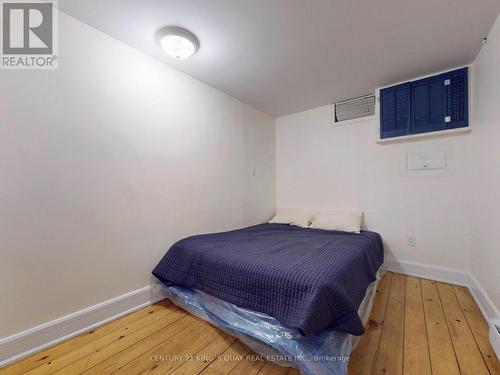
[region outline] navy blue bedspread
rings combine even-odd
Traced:
[[[153,271],[155,276],[168,285],[176,284],[198,289],[225,301],[272,316],[287,326],[299,329],[306,335],[326,329],[331,329],[355,335],[363,334],[364,328],[357,311],[369,284],[376,279],[376,274],[383,261],[383,246],[380,234],[363,230],[360,234],[303,228],[279,224],[262,224],[228,232],[193,236],[182,240],[173,245]]]

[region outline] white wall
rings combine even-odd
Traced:
[[[470,190],[471,208],[470,215],[473,240],[471,248],[471,261],[472,272],[500,311],[500,221],[499,217],[500,207],[500,19],[497,20],[488,37],[488,44],[483,47],[473,66],[474,82],[474,105],[472,119],[474,128],[472,140],[470,147]]]
[[[464,186],[468,181],[464,172],[465,148],[468,136],[456,136],[392,144],[377,144],[377,126],[375,121],[360,122],[338,127],[331,127],[332,106],[325,106],[308,111],[277,118],[277,207],[297,207],[315,210],[322,210],[359,208],[365,212],[365,228],[382,233],[388,257],[460,269],[467,269],[469,262],[470,237],[469,232],[469,217],[465,215]],[[402,154],[408,151],[436,151],[447,150],[450,167],[442,177],[406,176],[402,169]],[[417,247],[411,247],[407,245],[407,235],[417,236]]]
[[[275,181],[275,134],[274,119],[115,40],[66,15],[60,14],[60,58],[58,71],[0,71],[0,337],[6,336],[150,284],[152,269],[173,242],[187,235],[233,228],[260,222],[270,217],[274,210]],[[251,165],[256,167],[257,176],[250,176]]]

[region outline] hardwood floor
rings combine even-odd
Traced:
[[[455,374],[472,375],[500,375],[500,365],[488,341],[488,328],[477,306],[466,288],[391,273],[387,273],[381,281],[366,330],[351,358],[349,365],[349,374],[424,375],[451,375]],[[298,375],[298,370],[280,367],[268,362],[252,360],[253,353],[242,343],[205,322],[183,311],[167,301],[163,301],[24,359],[6,368],[0,370],[1,374],[128,374],[148,373],[171,374]]]
[[[371,315],[364,334],[352,355],[349,364],[349,374],[356,375],[380,374],[393,375],[452,375],[456,374],[469,375],[500,375],[500,365],[491,347],[488,337],[488,326],[467,288],[388,272],[380,282]]]

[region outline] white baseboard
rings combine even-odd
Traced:
[[[469,279],[468,286],[470,290],[484,317],[488,320],[496,319],[500,318],[500,313],[495,305],[486,292],[479,283],[475,277],[471,273],[468,276]]]
[[[386,270],[404,274],[421,278],[433,280],[463,286],[469,286],[468,283],[469,280],[467,272],[450,268],[441,267],[418,263],[393,259],[386,259],[384,266]]]
[[[0,368],[29,355],[33,354],[46,348],[90,330],[161,300],[165,298],[156,283],[151,286],[148,286],[84,309],[62,317],[8,337],[0,339]]]
[[[499,311],[475,277],[471,273],[464,271],[443,267],[436,266],[393,259],[385,259],[384,267],[387,271],[391,271],[421,278],[428,279],[467,287],[470,291],[481,311],[484,317],[487,321],[500,317]]]

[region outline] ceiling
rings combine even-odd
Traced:
[[[300,111],[373,92],[375,88],[422,75],[470,63],[474,60],[481,46],[481,39],[487,35],[500,10],[500,0],[222,0],[59,0],[59,6],[62,11],[166,63],[267,113],[278,116]],[[201,46],[199,52],[186,61],[176,61],[167,56],[155,42],[154,33],[165,25],[175,25],[187,28],[199,37]]]

